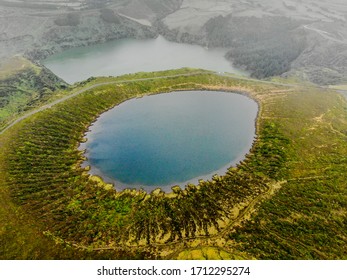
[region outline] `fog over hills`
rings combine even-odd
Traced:
[[[97,42],[126,37],[143,38],[156,37],[159,33],[170,40],[198,44],[208,47],[225,47],[229,49],[227,56],[237,66],[248,70],[254,77],[261,78],[277,75],[294,76],[320,84],[346,83],[347,65],[347,3],[342,0],[321,1],[305,0],[265,0],[141,0],[78,0],[74,1],[44,0],[0,0],[0,57],[4,58],[17,54],[22,54],[33,59],[40,59],[54,53],[76,46],[89,45]]]
[[[347,98],[347,0],[0,0],[0,259],[112,260],[116,259],[181,260],[347,260]],[[248,274],[249,268],[233,267],[233,275]],[[206,270],[193,268],[191,275],[206,275]],[[115,270],[106,268],[108,276],[115,275]],[[334,264],[333,273],[342,275]],[[203,90],[202,99],[194,97]],[[210,275],[224,273],[215,269]],[[30,269],[37,279],[37,271]]]

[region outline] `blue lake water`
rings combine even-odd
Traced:
[[[255,136],[255,122],[258,108],[256,102],[246,96],[234,93],[205,91],[184,91],[148,96],[138,99],[129,100],[102,114],[92,126],[86,136],[89,140],[80,147],[86,149],[86,153],[92,174],[99,175],[107,182],[115,183],[115,187],[119,190],[131,187],[144,188],[147,192],[159,187],[168,192],[174,184],[183,186],[188,182],[197,183],[198,179],[210,179],[213,174],[224,174],[228,167],[242,160],[251,147]]]
[[[155,39],[138,40],[134,39],[125,39],[112,41],[85,47],[77,47],[49,57],[41,62],[49,69],[68,83],[73,83],[84,80],[92,76],[117,76],[130,73],[156,71],[172,69],[176,69],[184,67],[199,68],[221,72],[228,72],[242,75],[246,75],[245,72],[237,69],[224,57],[228,49],[208,49],[195,45],[177,43],[171,42],[160,36]]]

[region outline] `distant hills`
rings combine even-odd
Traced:
[[[347,65],[347,15],[347,4],[337,0],[328,1],[294,0],[275,1],[247,0],[238,1],[234,0],[142,0],[107,0],[103,1],[89,0],[79,0],[69,3],[62,1],[22,1],[0,0],[0,58],[9,57],[16,54],[21,54],[33,60],[38,60],[71,47],[89,45],[99,42],[127,37],[138,38],[151,38],[160,34],[173,41],[192,43],[210,47],[224,47],[229,49],[227,56],[234,64],[251,72],[255,78],[264,78],[279,75],[288,76],[324,85],[346,83]]]

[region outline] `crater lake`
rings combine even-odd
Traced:
[[[172,186],[179,185],[183,187],[188,183],[197,183],[199,179],[211,179],[214,174],[224,174],[229,167],[241,161],[251,148],[255,135],[255,124],[258,108],[255,101],[244,95],[228,92],[206,91],[180,91],[169,93],[153,95],[127,101],[102,114],[90,127],[86,134],[87,142],[80,144],[87,158],[85,165],[91,165],[90,173],[101,177],[107,182],[114,183],[117,190],[128,188],[142,188],[149,192],[159,187],[169,193]]]

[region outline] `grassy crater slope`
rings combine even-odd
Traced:
[[[336,93],[314,88],[301,88],[297,86],[286,86],[216,75],[208,72],[190,72],[186,69],[149,74],[132,75],[121,78],[98,79],[79,85],[89,90],[27,118],[0,135],[0,196],[0,258],[125,258],[230,259],[346,259],[347,214],[346,210],[347,196],[346,182],[347,126],[347,105],[345,99]],[[190,90],[209,89],[246,93],[257,101],[260,109],[257,124],[257,139],[245,160],[236,167],[230,168],[224,176],[215,176],[209,181],[201,181],[197,186],[189,185],[183,190],[176,186],[169,195],[157,190],[149,194],[142,191],[129,191],[117,192],[111,187],[78,166],[84,157],[77,149],[84,133],[99,114],[130,98],[176,90]]]
[[[51,73],[48,69],[37,66],[25,58],[19,56],[15,56],[0,63],[0,129],[19,114],[36,107],[48,100],[54,93],[58,89],[66,88],[67,84]]]

